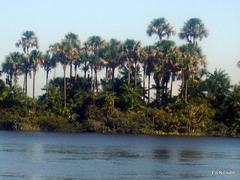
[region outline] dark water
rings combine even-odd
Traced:
[[[29,179],[33,180],[44,179],[54,180],[63,179],[69,180],[74,179],[172,179],[233,179],[240,180],[240,139],[236,138],[196,137],[159,137],[139,135],[110,135],[88,134],[65,134],[43,133],[30,133],[0,132],[0,179]]]

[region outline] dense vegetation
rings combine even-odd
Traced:
[[[143,47],[140,41],[128,39],[123,42],[113,39],[106,41],[98,36],[90,36],[86,42],[81,43],[77,34],[69,33],[59,42],[49,46],[48,51],[44,53],[40,52],[38,46],[38,39],[33,31],[25,31],[16,45],[21,51],[9,53],[2,65],[2,72],[7,81],[0,80],[0,128],[7,130],[58,131],[120,133],[174,134],[201,135],[225,135],[238,136],[240,132],[240,85],[231,86],[229,77],[224,70],[216,70],[212,73],[208,72],[206,66],[206,59],[198,42],[209,35],[201,19],[192,18],[187,21],[179,33],[179,38],[186,41],[185,45],[178,46],[168,38],[176,34],[175,30],[165,18],[159,18],[152,21],[147,28],[147,35],[156,36],[158,40],[155,44]],[[46,83],[44,87],[44,94],[36,99],[35,92],[35,77],[39,68],[43,68],[46,73]],[[49,73],[61,65],[63,69],[63,77],[55,77],[49,80]],[[28,82],[28,76],[32,76],[33,84],[32,97],[27,96]],[[24,76],[23,86],[21,88],[17,81],[20,76]],[[70,74],[66,74],[68,66]]]

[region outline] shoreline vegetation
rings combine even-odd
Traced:
[[[25,31],[16,44],[20,51],[9,53],[2,64],[0,84],[0,130],[23,131],[75,132],[122,133],[158,135],[175,135],[180,136],[184,135],[197,136],[240,136],[240,84],[231,85],[229,75],[223,70],[217,69],[213,72],[207,71],[207,58],[203,53],[199,42],[208,36],[208,32],[203,22],[198,18],[191,18],[185,22],[180,32],[176,32],[173,26],[164,18],[158,18],[152,20],[147,27],[147,36],[157,38],[156,43],[144,47],[141,42],[131,39],[127,39],[123,42],[116,39],[105,40],[98,36],[90,36],[86,42],[81,42],[77,34],[71,33],[66,34],[62,40],[49,46],[48,50],[44,53],[39,50],[38,38],[33,31]],[[46,73],[46,82],[43,86],[44,93],[40,97],[35,96],[36,75],[41,67]],[[50,72],[54,72],[59,66],[63,68],[63,77],[49,77]],[[186,43],[178,47],[174,41],[169,39],[176,34]],[[28,96],[28,77],[31,77],[33,86],[32,97]],[[18,81],[19,77],[24,77],[23,85],[19,85]],[[240,68],[240,63],[235,62]]]

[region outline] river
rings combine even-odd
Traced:
[[[221,180],[228,179],[240,179],[240,138],[212,137],[187,137],[165,136],[129,135],[111,135],[84,133],[80,134],[50,133],[8,132],[0,131],[0,179],[25,179],[36,180],[40,179],[53,180],[64,179],[68,180],[75,179],[135,179],[139,180],[152,179],[170,179],[174,180],[199,179],[217,179]]]

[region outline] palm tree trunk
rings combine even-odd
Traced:
[[[143,65],[143,99],[145,102],[145,86],[146,72],[146,67],[147,66]]]
[[[148,77],[148,103],[150,103],[150,76],[151,76],[149,72]]]
[[[77,65],[74,65],[74,70],[75,82],[77,79]]]
[[[105,77],[107,83],[108,81],[108,66],[106,66],[105,73]]]
[[[35,81],[36,71],[34,69],[33,74],[33,100],[35,97]]]
[[[27,97],[27,74],[29,73],[25,72],[25,94]]]
[[[67,95],[66,91],[66,87],[67,89],[66,84],[66,66],[68,65],[64,64],[63,66],[64,74],[64,108],[66,108],[66,93]]]
[[[98,92],[98,86],[97,73],[97,68],[95,66],[94,71],[94,76],[95,74],[94,78],[95,88],[96,92]]]
[[[128,60],[128,85],[130,85],[131,75],[131,69],[130,64],[130,60]]]
[[[91,89],[93,94],[95,90],[94,86],[93,73],[93,67],[91,65]]]
[[[47,69],[46,74],[46,90],[48,90],[48,81],[49,71]]]
[[[171,77],[170,91],[170,98],[172,98],[172,94],[173,86],[173,73]]]
[[[112,67],[112,92],[114,92],[114,87],[115,73],[115,67]]]
[[[165,68],[164,61],[162,61],[162,72],[161,87],[161,104],[164,104],[165,98],[164,89],[165,91],[165,85],[164,87],[165,81]]]
[[[24,94],[25,94],[25,74],[24,77],[22,89]]]
[[[84,64],[84,79],[86,79],[87,69],[87,61],[85,61]]]
[[[184,91],[185,89],[185,96],[184,94],[185,98],[185,102],[187,103],[188,89],[188,82],[189,81],[185,80],[185,86]]]
[[[12,84],[13,80],[13,73],[11,73],[10,76],[10,91],[12,90],[12,86],[13,82]]]
[[[135,60],[134,68],[135,66],[134,71],[134,86],[138,85],[137,84],[137,62]]]

